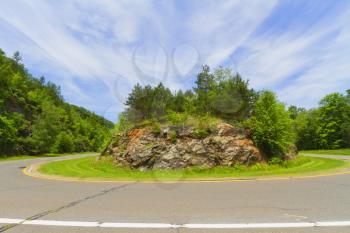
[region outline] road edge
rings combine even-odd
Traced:
[[[152,183],[150,184],[159,183],[175,183],[179,182],[188,183],[212,183],[235,182],[244,182],[261,181],[284,180],[308,179],[321,177],[325,177],[350,174],[350,168],[340,168],[328,173],[322,174],[311,175],[291,176],[282,176],[260,177],[251,177],[233,178],[211,179],[203,179],[171,180],[167,181],[143,180],[128,180],[98,179],[84,178],[62,177],[64,176],[47,175],[39,172],[38,170],[41,165],[48,163],[53,161],[44,161],[32,164],[21,170],[24,175],[34,178],[50,180],[70,182],[95,183],[132,183],[136,182],[143,183]],[[345,171],[341,171],[341,169],[346,169]]]

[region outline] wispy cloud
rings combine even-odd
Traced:
[[[348,75],[350,70],[350,47],[349,40],[350,28],[347,22],[350,12],[348,3],[340,1],[336,4],[326,1],[316,4],[312,1],[294,3],[290,6],[290,2],[282,1],[271,16],[266,20],[252,37],[241,45],[242,49],[237,54],[239,71],[246,77],[250,78],[253,85],[258,88],[274,89],[283,101],[289,104],[294,104],[307,107],[314,107],[323,96],[331,92],[342,91],[350,87],[349,83],[350,79]],[[286,8],[290,7],[284,17],[278,10]]]

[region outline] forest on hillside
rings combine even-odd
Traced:
[[[278,100],[275,94],[269,90],[258,91],[249,87],[249,82],[230,69],[220,67],[213,71],[207,66],[203,66],[201,71],[197,74],[195,85],[191,90],[172,92],[161,83],[156,86],[143,86],[136,84],[126,100],[126,109],[120,116],[115,129],[116,133],[137,126],[150,124],[157,128],[157,124],[164,122],[169,122],[173,124],[183,125],[189,118],[196,119],[201,126],[200,133],[205,134],[211,121],[218,119],[247,128],[251,133],[251,137],[262,152],[269,157],[282,156],[296,144],[298,150],[315,149],[333,149],[350,147],[350,89],[345,93],[331,93],[320,100],[319,107],[309,110],[295,106],[287,106]]]
[[[110,129],[113,128],[113,123],[81,107],[75,106],[65,102],[60,92],[60,88],[50,81],[46,81],[44,77],[38,78],[33,77],[25,68],[21,61],[20,53],[16,52],[12,58],[7,57],[4,52],[0,48],[0,156],[5,156],[21,154],[29,154],[34,155],[48,153],[82,152],[85,151],[98,151],[101,147],[106,138],[110,138]]]

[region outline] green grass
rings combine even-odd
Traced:
[[[81,152],[79,153],[71,153],[55,154],[51,153],[40,155],[25,155],[7,156],[0,156],[0,162],[6,161],[19,160],[32,159],[36,158],[51,157],[67,156],[69,155],[86,154],[97,153],[95,152]]]
[[[334,150],[310,150],[300,151],[301,154],[312,154],[329,155],[346,155],[350,156],[350,149],[336,149]]]
[[[305,157],[300,156],[293,160],[285,162],[280,165],[276,165],[258,164],[250,167],[238,166],[233,168],[227,167],[218,167],[211,169],[205,169],[196,167],[187,169],[173,170],[158,170],[142,172],[142,171],[123,168],[115,166],[112,162],[112,158],[106,158],[98,161],[93,157],[82,158],[62,161],[51,162],[43,165],[39,168],[39,172],[49,175],[77,178],[82,178],[112,180],[169,180],[186,180],[207,179],[230,178],[243,178],[269,176],[290,176],[313,175],[333,171],[340,168],[350,167],[349,163],[341,160],[322,158]]]

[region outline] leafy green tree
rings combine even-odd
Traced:
[[[319,133],[319,127],[320,117],[319,110],[317,109],[311,109],[313,110],[303,111],[299,112],[296,117],[294,121],[294,125],[296,134],[296,143],[297,147],[299,150],[303,150],[320,149],[321,147],[321,139]]]
[[[334,93],[326,96],[320,101],[320,110],[319,132],[321,140],[322,147],[326,149],[335,149],[345,147],[347,143],[344,139],[344,135],[348,127],[350,116],[350,107],[347,97],[339,93]]]
[[[69,133],[63,131],[59,133],[55,140],[55,142],[52,148],[51,149],[52,152],[57,153],[63,153],[74,152],[74,141],[73,136]]]
[[[4,116],[0,116],[0,155],[3,154],[11,154],[16,144],[16,135],[17,131],[14,125],[14,122],[6,117]]]
[[[294,141],[294,135],[292,126],[292,122],[287,111],[285,110],[285,106],[277,100],[275,94],[269,91],[263,91],[260,95],[255,105],[253,115],[248,123],[252,130],[252,134],[254,142],[263,153],[270,158],[275,156],[282,157],[290,148]]]
[[[192,115],[196,113],[196,97],[191,90],[189,90],[184,93],[185,100],[184,103],[184,112],[186,112],[188,114],[192,114]]]
[[[296,107],[298,106],[291,105],[290,107],[289,105],[288,112],[290,114],[290,118],[294,120],[298,117],[299,114],[305,112],[306,110],[307,109]]]
[[[52,146],[55,142],[56,138],[60,131],[60,124],[61,126],[60,119],[58,114],[58,109],[54,107],[48,103],[45,103],[43,107],[44,111],[40,116],[34,123],[32,129],[32,134],[29,139],[30,145],[30,149],[29,149],[32,154],[39,154],[46,153],[50,152]]]

